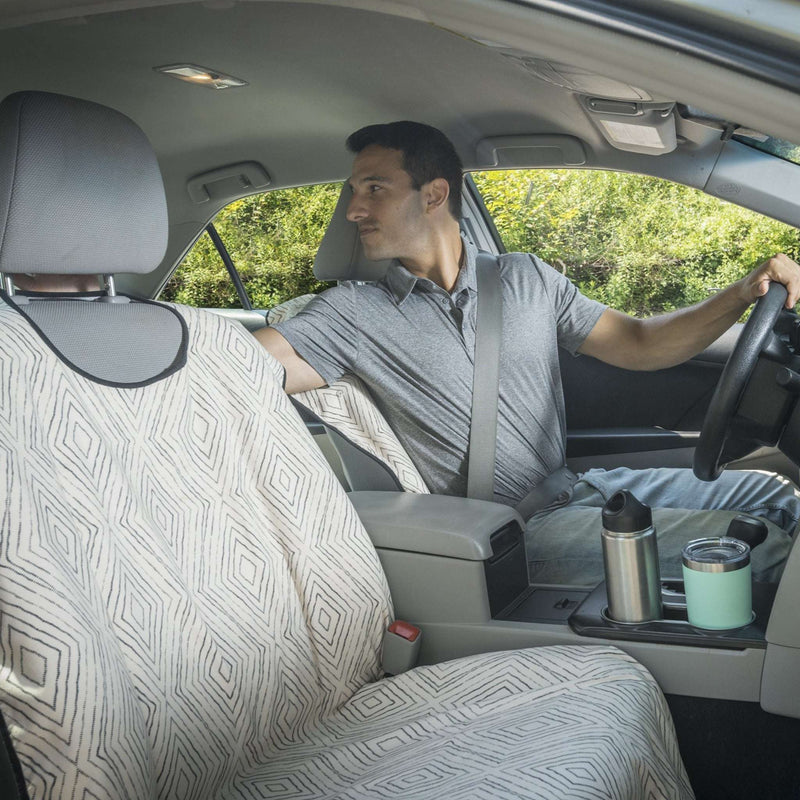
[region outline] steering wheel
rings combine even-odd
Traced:
[[[766,294],[759,298],[724,368],[706,414],[694,457],[693,469],[695,476],[702,480],[710,481],[718,479],[725,465],[720,463],[725,445],[731,436],[731,424],[744,390],[786,301],[787,291],[782,284],[771,282]]]

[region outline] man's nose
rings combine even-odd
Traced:
[[[357,194],[353,194],[348,204],[346,214],[346,219],[351,222],[357,222],[366,216],[363,205]]]

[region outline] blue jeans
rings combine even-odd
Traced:
[[[699,481],[689,469],[666,468],[635,470],[624,467],[610,470],[594,469],[579,476],[567,501],[537,512],[526,524],[526,542],[531,582],[538,583],[594,586],[604,578],[601,542],[601,508],[616,491],[627,489],[653,509],[653,519],[657,534],[662,578],[681,577],[681,551],[685,543],[694,538],[724,535],[731,520],[740,512],[763,518],[769,529],[767,540],[752,552],[753,579],[764,581],[778,581],[800,519],[800,493],[793,483],[772,473],[751,471],[724,471],[716,482]]]

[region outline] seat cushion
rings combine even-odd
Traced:
[[[679,800],[693,796],[681,762],[669,712],[658,686],[643,667],[614,647],[579,647],[563,646],[478,655],[419,669],[366,686],[303,741],[239,781],[227,799],[276,797],[308,800],[320,798],[404,798],[531,798],[555,800],[599,798],[621,800]]]
[[[304,797],[568,797],[580,785],[580,797],[689,797],[668,715],[658,688],[644,669],[611,648],[559,648],[477,656],[379,680],[380,637],[392,612],[379,559],[344,494],[281,388],[282,368],[240,326],[202,311],[181,308],[188,330],[187,365],[153,384],[129,389],[97,383],[68,368],[17,312],[0,310],[0,454],[8,480],[0,483],[0,508],[4,509],[0,566],[0,705],[33,800],[83,796],[112,800]]]

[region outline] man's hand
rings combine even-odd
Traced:
[[[793,308],[800,297],[800,265],[784,254],[779,253],[766,261],[738,282],[743,299],[748,305],[767,293],[770,282],[777,282],[785,285],[788,294],[785,305],[787,309]]]

